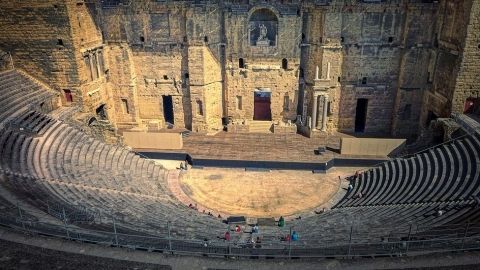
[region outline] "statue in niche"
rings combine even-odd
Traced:
[[[256,43],[257,46],[268,46],[270,45],[270,41],[267,37],[267,28],[264,24],[260,24],[259,27],[259,36]]]

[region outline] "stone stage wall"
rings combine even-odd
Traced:
[[[93,118],[108,121],[112,128],[118,131],[136,128],[155,131],[167,127],[169,121],[176,127],[202,132],[213,132],[222,129],[222,118],[228,118],[238,126],[237,130],[246,130],[253,119],[255,91],[270,92],[272,123],[276,125],[296,121],[308,135],[339,131],[352,133],[359,114],[356,110],[358,99],[368,99],[363,133],[390,136],[413,138],[436,117],[448,117],[451,112],[461,112],[466,97],[478,97],[480,86],[477,66],[480,61],[479,36],[479,0],[454,1],[395,0],[373,1],[324,0],[308,1],[269,1],[251,0],[229,1],[137,1],[115,0],[103,1],[14,0],[0,2],[3,15],[0,19],[0,50],[11,53],[16,66],[26,70],[57,91],[64,105],[77,104],[81,106],[80,118],[87,124]],[[169,111],[174,111],[169,120]],[[165,105],[166,99],[173,101]]]

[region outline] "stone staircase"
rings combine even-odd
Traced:
[[[272,122],[270,121],[253,121],[249,122],[249,132],[252,133],[273,133],[272,130]]]

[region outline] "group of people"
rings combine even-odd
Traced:
[[[224,240],[229,241],[230,241],[231,237],[230,230],[227,230],[224,235]],[[240,225],[236,225],[234,229],[234,232],[239,233],[242,231],[241,227]]]
[[[262,242],[260,235],[260,231],[259,227],[256,223],[252,228],[250,232],[251,233],[250,242],[251,244],[255,245],[256,249],[261,247],[260,243]],[[299,235],[296,231],[292,231],[291,234],[288,234],[280,238],[282,239],[279,240],[288,242],[293,241],[298,241],[299,239]],[[232,230],[227,230],[224,235],[224,240],[227,241],[231,241],[232,236],[231,231]],[[280,227],[284,227],[285,225],[285,220],[282,215],[278,221],[277,225]],[[236,233],[241,233],[243,228],[239,225],[235,225],[235,226],[232,231]]]
[[[354,175],[354,176],[347,178],[349,181],[348,187],[347,188],[347,192],[349,193],[353,191],[353,185],[352,183],[359,177],[359,173],[357,170]],[[358,192],[354,197],[353,195],[353,199],[359,199],[364,197],[364,194],[362,192]],[[339,175],[339,179],[341,178]]]
[[[187,206],[191,209],[198,211],[198,207],[197,204],[194,205],[191,203]],[[208,212],[204,209],[203,208],[202,213],[203,213],[213,217],[214,216],[209,210]],[[219,213],[217,217],[218,218],[220,218],[221,220],[222,217]]]
[[[253,244],[257,244],[255,246],[256,248],[260,248],[261,238],[258,234],[259,234],[259,228],[257,224],[256,224],[252,227],[251,232],[250,242]],[[226,241],[230,241],[231,239],[231,235],[230,230],[227,230],[224,235],[224,240]],[[236,225],[234,229],[232,230],[236,233],[238,233],[242,232],[242,229],[240,225]]]
[[[292,231],[292,233],[284,236],[280,239],[283,241],[288,241],[286,242],[294,241],[298,241],[299,237],[298,233],[296,231]],[[284,227],[285,225],[285,220],[282,215],[279,219],[278,224],[279,227]],[[296,218],[297,220],[302,218],[300,216]]]
[[[292,231],[292,233],[291,234],[287,234],[287,235],[281,238],[281,241],[289,242],[292,241],[298,241],[299,239],[299,235],[296,231]]]

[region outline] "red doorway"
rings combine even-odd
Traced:
[[[253,120],[264,121],[271,121],[271,92],[267,91],[255,91],[254,94],[254,115]]]
[[[73,102],[73,97],[71,91],[71,90],[66,89],[62,90],[64,91],[64,94],[66,102],[69,103]]]

